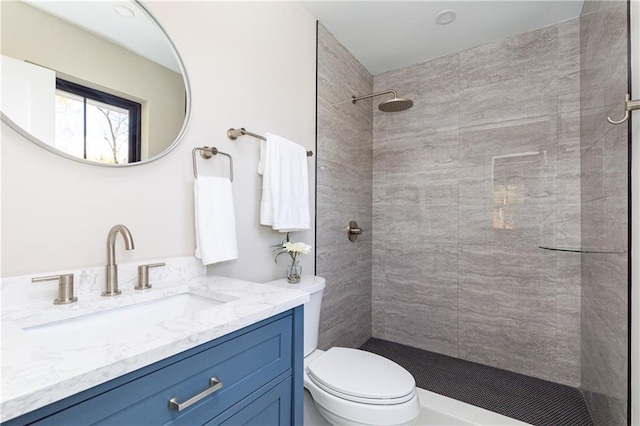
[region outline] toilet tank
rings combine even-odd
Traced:
[[[299,284],[289,284],[286,279],[277,280],[265,283],[265,284],[307,292],[310,296],[310,300],[304,304],[304,355],[305,357],[316,349],[318,343],[319,323],[323,292],[326,285],[325,278],[318,276],[305,276],[303,275]]]

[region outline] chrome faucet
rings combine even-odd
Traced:
[[[106,290],[102,292],[102,296],[113,296],[118,295],[122,292],[118,288],[118,277],[117,266],[115,258],[115,242],[118,234],[122,235],[125,245],[125,250],[134,250],[134,244],[132,235],[126,226],[119,224],[112,227],[107,238],[107,254],[106,277]]]

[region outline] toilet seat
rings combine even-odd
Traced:
[[[401,404],[411,400],[416,395],[415,381],[412,375],[399,365],[381,356],[360,350],[347,348],[334,347],[309,365],[307,369],[309,380],[325,392],[342,399],[359,403],[375,405],[388,405]]]
[[[323,353],[315,352],[305,358],[304,385],[309,392],[318,411],[330,424],[337,426],[378,426],[413,425],[420,414],[420,405],[413,377],[404,368],[385,358],[361,350],[335,347]]]

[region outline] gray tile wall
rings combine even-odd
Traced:
[[[582,336],[581,340],[582,388],[587,404],[596,424],[625,425],[627,417],[627,331],[628,322],[627,202],[627,125],[612,126],[606,122],[607,115],[618,119],[622,114],[622,102],[627,91],[627,5],[625,1],[588,1],[584,5],[581,17],[580,39],[581,59],[581,122],[582,240],[584,246],[601,248],[622,253],[582,255]]]
[[[540,250],[539,245],[579,246],[581,237],[580,178],[580,65],[579,20],[575,19],[373,77],[375,90],[396,89],[401,97],[413,98],[416,106],[402,113],[386,114],[373,107],[373,255],[372,286],[373,336],[574,386],[580,385],[580,255]]]
[[[318,74],[317,201],[316,274],[326,278],[327,286],[324,293],[320,324],[319,348],[324,349],[334,346],[358,347],[371,337],[371,322],[372,202],[372,100],[359,101],[355,106],[350,100],[352,95],[372,93],[373,76],[320,24],[318,36]],[[350,242],[344,229],[354,219],[365,232],[356,242]]]

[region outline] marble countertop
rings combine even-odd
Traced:
[[[113,298],[95,297],[82,299],[73,305],[56,305],[44,302],[2,309],[2,340],[0,420],[5,421],[29,412],[227,334],[305,303],[310,296],[303,292],[223,277],[204,275],[155,285],[152,289],[142,291],[122,290],[122,295]],[[200,310],[171,320],[144,326],[134,324],[121,336],[108,338],[86,345],[79,342],[67,350],[51,350],[27,333],[24,328],[52,320],[63,320],[187,292],[219,300],[225,303],[214,307]]]

